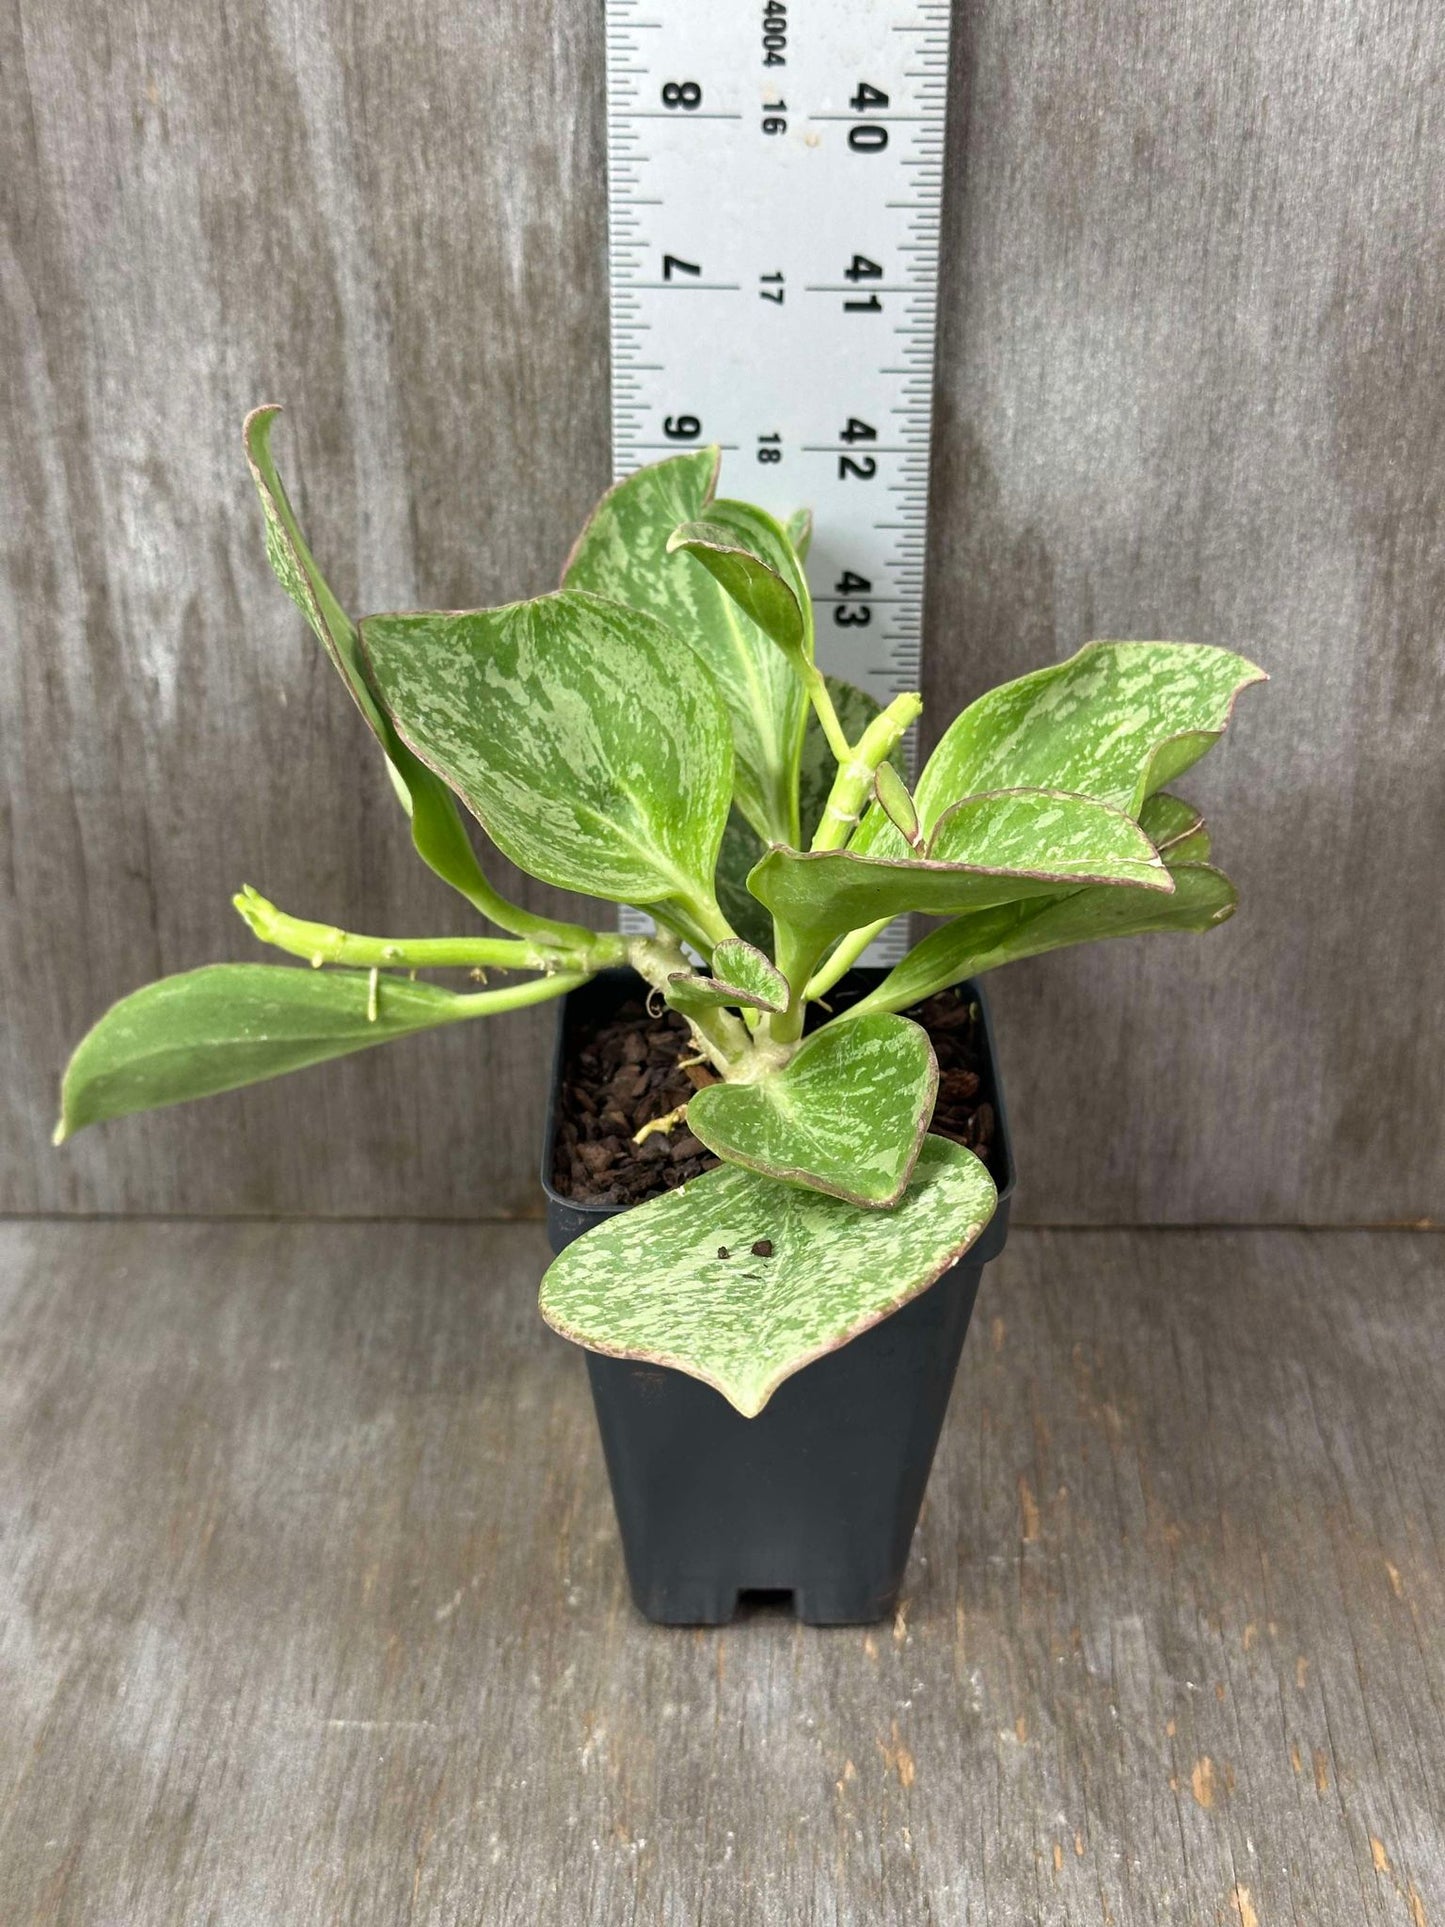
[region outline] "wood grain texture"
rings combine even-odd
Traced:
[[[512,1927],[747,1921],[754,1927],[866,1927],[896,1921],[982,1926],[1430,1927],[1445,1918],[1445,1582],[1439,1497],[1445,1465],[1445,1242],[1426,1233],[1020,1232],[986,1275],[896,1624],[871,1631],[811,1632],[768,1610],[710,1634],[651,1628],[629,1607],[580,1357],[541,1326],[533,1301],[545,1243],[535,1227],[133,1224],[0,1227],[0,1916],[8,1926],[457,1921]]]
[[[51,1155],[55,1079],[70,1044],[111,999],[158,972],[253,953],[226,900],[247,879],[296,912],[386,932],[460,929],[462,914],[416,864],[362,728],[267,573],[236,432],[245,408],[268,397],[294,405],[277,443],[320,554],[353,607],[458,606],[547,588],[608,467],[600,5],[201,8],[131,0],[100,15],[82,0],[10,0],[0,10],[0,298],[7,351],[0,361],[0,1203],[17,1210],[503,1214],[532,1210],[544,1012],[402,1047],[279,1086],[98,1133]],[[1434,843],[1445,802],[1442,588],[1445,14],[1425,0],[1375,0],[1326,16],[1298,5],[965,0],[956,10],[927,676],[934,720],[988,684],[1103,635],[1183,635],[1244,647],[1277,677],[1187,792],[1208,807],[1246,903],[1226,932],[1025,963],[996,981],[1025,1189],[1020,1209],[1037,1220],[1414,1219],[1445,1214],[1445,1032],[1437,957],[1445,930]]]

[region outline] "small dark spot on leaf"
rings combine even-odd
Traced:
[[[725,1260],[730,1257],[729,1248],[725,1245],[720,1245],[717,1250],[717,1255],[718,1259]]]
[[[761,1239],[754,1242],[751,1248],[752,1255],[763,1258],[772,1257],[774,1249],[772,1242],[767,1239]]]

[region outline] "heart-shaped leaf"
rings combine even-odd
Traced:
[[[686,522],[673,531],[668,540],[668,552],[685,551],[701,563],[745,614],[799,666],[811,658],[810,600],[797,555],[784,529],[761,509],[740,502],[721,500],[712,503],[704,518]]]
[[[1167,792],[1159,792],[1145,800],[1139,814],[1139,824],[1171,867],[1186,863],[1205,863],[1210,855],[1211,839],[1200,812],[1192,805]]]
[[[1240,690],[1265,679],[1264,672],[1236,654],[1212,646],[1161,642],[1093,642],[1070,659],[995,688],[974,702],[955,719],[930,757],[915,793],[926,829],[957,799],[1006,785],[1057,789],[1097,798],[1137,815],[1144,798],[1193,765],[1225,728]]]
[[[736,755],[736,797],[743,814],[764,839],[788,842],[798,838],[794,801],[807,698],[787,662],[767,636],[746,617],[724,590],[686,554],[667,552],[668,537],[679,524],[704,517],[715,485],[719,454],[715,447],[675,457],[642,469],[617,484],[601,501],[572,550],[564,576],[565,587],[596,592],[661,619],[699,656],[715,678],[728,709]]]
[[[1041,900],[1012,903],[955,919],[924,937],[865,1000],[845,1015],[877,1009],[903,1010],[952,985],[1021,958],[1100,939],[1126,937],[1153,931],[1206,931],[1229,919],[1237,904],[1237,894],[1224,873],[1204,864],[1171,865],[1174,893],[1093,888]]]
[[[483,1014],[493,993],[463,994],[388,974],[374,981],[370,972],[238,964],[210,966],[159,980],[123,999],[105,1014],[78,1045],[64,1076],[58,1142],[91,1123],[237,1088],[426,1029]],[[582,978],[558,977],[507,990],[512,1005],[554,997]]]
[[[757,1416],[783,1381],[813,1360],[841,1346],[923,1292],[973,1244],[994,1212],[996,1191],[985,1167],[963,1147],[932,1136],[925,1141],[907,1191],[891,1212],[873,1212],[729,1165],[719,1166],[677,1190],[599,1225],[567,1248],[550,1266],[541,1288],[541,1314],[561,1334],[594,1351],[653,1362],[682,1371],[715,1387],[745,1417]],[[754,1255],[755,1243],[770,1244],[769,1256]]]
[[[826,1026],[806,1039],[784,1066],[749,1083],[716,1083],[695,1094],[688,1106],[688,1128],[720,1158],[875,1209],[893,1204],[903,1191],[931,1116],[937,1083],[937,1065],[925,1031],[904,1019],[874,1014],[845,1027]]]
[[[937,824],[926,859],[872,856],[854,850],[809,852],[772,848],[749,876],[748,888],[778,917],[819,945],[850,930],[910,911],[946,916],[1031,897],[1058,895],[1060,885],[1132,886],[1168,892],[1169,875],[1150,841],[1126,813],[1091,799],[1037,789],[972,795],[953,807]]]
[[[501,849],[534,877],[591,895],[634,904],[711,902],[713,870],[729,805],[733,757],[726,713],[709,674],[661,623],[648,615],[589,594],[565,591],[490,611],[373,616],[361,624],[363,645],[378,694],[406,740],[463,798]]]
[[[505,928],[516,928],[508,907],[486,881],[446,785],[408,750],[381,709],[369,685],[356,629],[340,606],[310,552],[270,452],[270,433],[279,409],[275,405],[258,408],[247,417],[243,432],[248,462],[262,505],[268,558],[279,581],[314,630],[384,752],[390,779],[411,819],[413,842],[420,856],[436,874]]]
[[[670,977],[666,1002],[680,1011],[714,1008],[725,1005],[751,1008],[775,1014],[787,1009],[790,989],[786,978],[760,949],[742,939],[726,939],[713,949],[711,975],[679,973]]]

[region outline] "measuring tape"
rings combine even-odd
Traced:
[[[613,461],[617,477],[691,446],[717,442],[724,449],[719,493],[756,502],[781,516],[805,506],[815,513],[808,576],[817,609],[819,663],[883,701],[919,686],[939,233],[949,40],[949,0],[708,0],[606,0]],[[899,923],[871,949],[870,962],[901,956],[907,927]]]

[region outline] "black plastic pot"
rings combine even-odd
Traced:
[[[987,1061],[984,1082],[998,1122],[990,1165],[1001,1193],[995,1215],[974,1248],[924,1293],[849,1343],[786,1379],[758,1417],[745,1419],[713,1388],[676,1370],[588,1352],[587,1364],[634,1600],[648,1619],[667,1624],[721,1624],[733,1619],[741,1594],[789,1595],[795,1616],[813,1625],[874,1622],[892,1615],[983,1268],[1005,1245],[1014,1170],[986,1003],[977,988],[968,988],[982,1009]],[[553,1188],[553,1140],[568,1037],[574,1025],[590,1028],[641,987],[632,971],[606,972],[566,998],[560,1012],[543,1162],[549,1236],[555,1253],[623,1207],[578,1206]],[[863,994],[882,973],[858,970],[844,980],[839,992]]]

